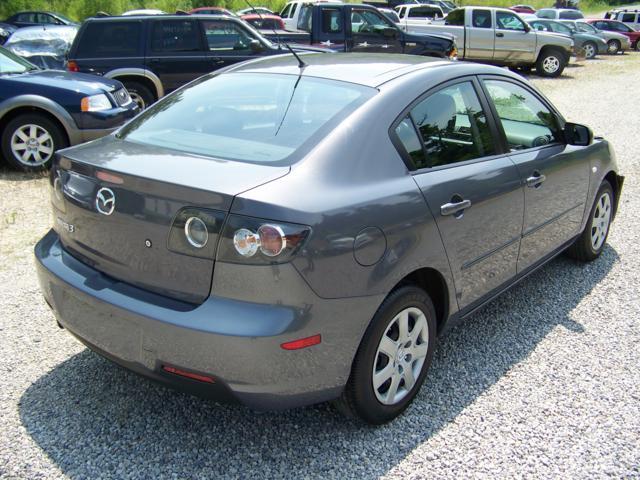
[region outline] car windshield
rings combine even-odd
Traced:
[[[33,70],[37,70],[39,68],[2,47],[0,47],[0,74],[18,74]]]
[[[354,84],[305,76],[277,74],[230,73],[211,77],[205,77],[193,84],[166,97],[147,110],[118,132],[117,137],[132,141],[210,157],[249,162],[282,165],[292,164],[292,155],[304,146],[309,148],[318,140],[330,132],[339,122],[376,93],[375,89]]]

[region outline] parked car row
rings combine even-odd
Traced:
[[[78,26],[68,19],[48,12],[22,12],[6,20],[22,24],[42,22],[47,24],[19,28],[8,24],[14,31],[6,43],[7,48],[29,61],[15,67],[15,56],[3,56],[7,65],[0,73],[3,80],[12,77],[1,93],[5,102],[19,95],[31,95],[23,88],[17,90],[18,79],[33,86],[33,95],[38,98],[30,111],[47,120],[23,125],[8,120],[19,116],[12,103],[4,103],[5,129],[2,133],[2,150],[11,165],[26,169],[47,166],[52,158],[51,143],[55,149],[103,134],[171,92],[205,74],[245,61],[290,52],[362,52],[424,55],[504,65],[516,70],[536,69],[537,73],[551,77],[560,75],[574,53],[592,59],[596,54],[621,52],[638,47],[640,33],[616,20],[550,20],[544,8],[527,23],[513,10],[527,7],[521,5],[506,9],[483,7],[450,8],[448,4],[425,3],[401,4],[385,12],[374,5],[321,1],[311,3],[295,0],[286,4],[280,15],[266,13],[267,9],[256,7],[235,13],[216,7],[204,7],[172,15],[150,10],[128,12],[121,16],[97,15]],[[43,69],[66,69],[72,73],[90,74],[94,82],[107,92],[98,107],[90,104],[87,111],[74,112],[67,96],[39,85],[47,76],[36,67]],[[66,81],[72,91],[88,79],[58,72],[56,86],[63,90]],[[128,96],[120,98],[113,93],[122,83]],[[295,30],[286,29],[286,20],[295,22]],[[24,126],[36,125],[27,137]],[[40,101],[50,95],[51,102]]]

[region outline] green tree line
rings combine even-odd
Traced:
[[[101,11],[114,15],[130,10],[142,8],[148,8],[159,9],[171,13],[179,9],[188,11],[193,8],[205,6],[217,6],[227,8],[233,11],[247,7],[247,3],[243,0],[0,0],[0,20],[20,11],[31,10],[42,10],[58,12],[71,18],[80,21]],[[274,10],[279,10],[284,4],[286,0],[248,0],[253,6],[265,6]]]

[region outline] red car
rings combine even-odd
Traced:
[[[220,7],[200,7],[192,9],[189,13],[194,14],[201,14],[222,15],[237,16],[232,12],[224,8]]]
[[[285,28],[284,22],[282,18],[276,15],[264,14],[260,15],[254,14],[249,14],[243,15],[240,18],[250,24],[255,28],[259,30],[284,30]]]
[[[585,20],[599,30],[611,31],[623,34],[629,38],[631,43],[631,47],[637,50],[640,50],[640,32],[635,30],[629,26],[619,21],[604,19],[588,19]]]
[[[511,10],[517,13],[531,14],[535,14],[536,10],[536,9],[529,5],[515,5],[511,7],[508,8]]]

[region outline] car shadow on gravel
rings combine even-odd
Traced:
[[[441,339],[429,376],[415,402],[405,414],[389,425],[373,428],[345,420],[328,404],[282,412],[259,414],[239,406],[220,405],[158,386],[118,367],[87,350],[68,359],[40,378],[25,391],[19,405],[22,424],[34,441],[63,473],[72,478],[147,478],[151,477],[210,478],[226,476],[249,478],[299,477],[318,478],[375,478],[387,472],[405,458],[410,452],[446,426],[513,367],[524,360],[549,333],[556,329],[564,329],[562,342],[584,333],[584,327],[573,319],[573,310],[608,273],[619,257],[609,245],[598,261],[583,266],[561,256],[481,310]]]

